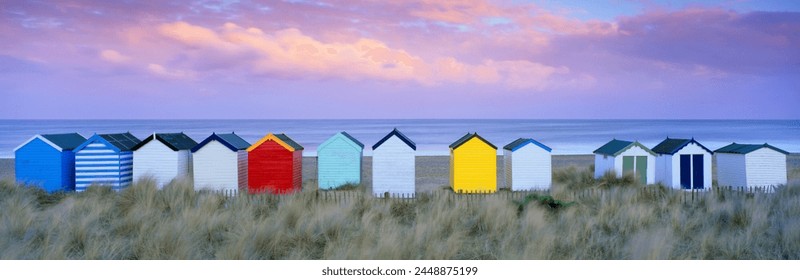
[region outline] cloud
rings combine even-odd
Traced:
[[[195,74],[189,71],[179,70],[174,70],[168,69],[161,65],[153,63],[150,63],[146,69],[151,73],[159,77],[169,79],[187,79],[194,78]]]
[[[245,28],[229,22],[217,29],[211,29],[183,22],[176,22],[160,25],[158,29],[160,35],[189,49],[236,61],[233,65],[247,69],[253,74],[287,78],[338,78],[355,81],[369,79],[391,81],[411,81],[430,86],[446,83],[498,83],[512,88],[543,89],[547,87],[549,77],[556,74],[564,74],[569,71],[563,67],[554,67],[528,61],[497,61],[488,59],[476,64],[470,64],[448,56],[439,57],[428,60],[404,50],[391,47],[378,39],[362,38],[347,42],[324,42],[305,34],[300,29],[290,28],[269,32],[254,28]],[[163,73],[156,67],[151,67],[152,72]],[[195,59],[202,59],[205,55]]]
[[[119,64],[128,62],[132,59],[130,57],[123,55],[118,52],[114,50],[110,50],[106,49],[108,50],[104,50],[99,53],[100,58],[106,61],[113,63],[117,63]]]

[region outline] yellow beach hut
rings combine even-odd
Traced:
[[[477,134],[478,133],[468,133],[450,145],[450,183],[454,191],[458,193],[494,193],[497,189],[497,179],[496,175],[497,169],[497,147]]]

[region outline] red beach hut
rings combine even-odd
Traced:
[[[248,155],[248,192],[251,194],[268,192],[278,194],[283,194],[301,190],[302,186],[302,153],[303,147],[284,134],[273,134],[271,133],[258,141],[247,149]]]

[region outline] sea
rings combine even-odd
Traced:
[[[449,145],[465,134],[475,132],[498,147],[498,154],[502,154],[502,147],[519,138],[532,138],[552,148],[552,153],[558,155],[588,154],[612,139],[638,141],[651,148],[666,138],[693,138],[711,150],[717,149],[733,142],[759,144],[767,143],[793,153],[800,153],[800,120],[547,120],[525,119],[395,119],[377,120],[0,120],[0,158],[14,158],[14,149],[37,134],[44,134],[77,132],[88,138],[94,134],[130,132],[141,139],[153,133],[183,132],[199,143],[213,132],[222,133],[234,132],[252,144],[268,133],[284,133],[304,147],[304,156],[315,156],[317,146],[337,132],[345,131],[365,145],[364,155],[371,155],[371,146],[392,130],[396,128],[417,144],[417,155],[449,155]]]

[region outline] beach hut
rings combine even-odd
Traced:
[[[656,159],[656,181],[660,182],[666,186],[677,189],[697,190],[708,189],[711,187],[712,179],[712,156],[713,152],[702,145],[693,139],[681,139],[667,138],[651,150],[658,155]]]
[[[247,172],[248,156],[247,149],[250,145],[249,143],[234,133],[226,134],[219,134],[214,133],[191,149],[192,153],[194,185],[196,189],[206,189],[223,191],[230,190],[246,189],[247,183]]]
[[[391,196],[415,196],[415,162],[416,144],[398,130],[395,129],[373,145],[372,172],[373,196],[383,197],[387,194]]]
[[[249,193],[260,193],[267,192],[280,194],[289,193],[301,190],[302,186],[302,155],[303,147],[284,134],[274,134],[270,133],[252,145],[247,149],[248,155],[248,189]]]
[[[154,133],[143,140],[132,149],[134,158],[133,175],[133,180],[137,181],[142,178],[146,177],[150,177],[156,180],[156,183],[159,187],[167,184],[174,179],[180,179],[191,178],[192,167],[191,150],[198,143],[182,132],[180,133]]]
[[[614,171],[617,176],[621,176],[626,173],[633,173],[642,184],[653,184],[655,181],[655,153],[640,143],[635,141],[633,142],[614,139],[594,151],[595,157],[595,177],[600,178],[607,172]]]
[[[478,133],[468,133],[450,145],[450,183],[454,192],[473,193],[489,193],[497,191],[497,147],[477,134]]]
[[[733,143],[714,151],[717,167],[717,178],[719,186],[745,187],[767,187],[769,188],[787,184],[787,167],[786,163],[788,152],[768,144],[741,144]]]
[[[539,190],[545,190],[550,188],[552,180],[551,148],[533,139],[527,138],[520,138],[503,147],[503,152],[505,176],[506,187],[510,187],[512,191]]]
[[[318,185],[319,189],[330,189],[338,187],[345,184],[360,184],[362,172],[361,167],[364,145],[350,135],[345,132],[338,132],[317,147],[317,157]]]
[[[141,141],[130,133],[120,133],[118,134],[95,134],[75,149],[75,167],[76,191],[84,191],[90,184],[100,184],[110,186],[115,190],[119,190],[128,186],[131,184],[133,175],[133,154],[132,149]]]
[[[75,183],[74,154],[73,150],[87,140],[78,133],[71,133],[67,134],[43,134],[34,136],[13,150],[15,153],[15,175],[18,182],[40,186],[48,192],[69,191],[74,189]]]

